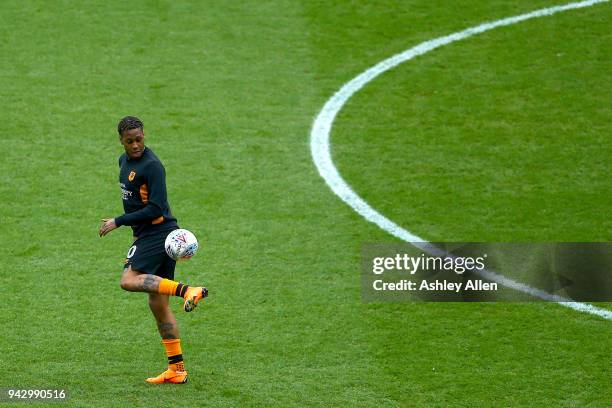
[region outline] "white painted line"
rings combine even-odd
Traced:
[[[605,3],[610,0],[589,0],[541,9],[528,13],[482,24],[452,34],[427,41],[389,58],[368,69],[347,83],[328,100],[316,118],[312,127],[310,144],[312,157],[320,174],[332,190],[337,195],[363,217],[399,239],[411,243],[422,243],[415,246],[429,253],[436,253],[440,250],[421,238],[401,227],[378,212],[354,192],[341,176],[334,165],[331,157],[329,140],[333,122],[338,113],[349,99],[366,84],[385,72],[407,61],[445,45],[500,27],[515,24],[529,19],[547,16],[569,10],[589,7],[599,3]],[[482,276],[502,285],[545,300],[551,300],[575,310],[590,313],[612,321],[612,311],[602,309],[586,303],[575,302],[570,299],[560,297],[515,281],[491,271],[484,270]]]

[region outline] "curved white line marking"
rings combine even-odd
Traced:
[[[500,27],[515,24],[529,19],[552,15],[559,12],[593,6],[595,4],[608,2],[610,0],[590,0],[542,9],[528,13],[478,25],[452,34],[427,41],[389,58],[368,69],[347,83],[327,101],[315,120],[311,132],[311,154],[319,172],[333,192],[367,220],[374,223],[397,238],[410,243],[417,243],[415,246],[429,253],[436,254],[442,251],[425,240],[404,229],[375,210],[353,191],[339,174],[331,158],[329,139],[333,121],[346,102],[365,85],[383,73],[402,63],[440,47]],[[589,304],[577,302],[534,288],[485,269],[481,276],[505,286],[545,300],[555,301],[564,306],[612,320],[612,311],[599,308]]]

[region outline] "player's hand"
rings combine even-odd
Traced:
[[[114,217],[111,219],[101,219],[102,223],[99,230],[99,236],[102,237],[106,235],[113,230],[117,228]]]

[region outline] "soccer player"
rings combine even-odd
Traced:
[[[156,320],[158,329],[168,358],[168,369],[156,377],[146,379],[147,382],[156,384],[167,383],[181,384],[186,382],[187,374],[184,365],[180,343],[178,324],[169,306],[169,296],[180,296],[184,298],[184,311],[191,312],[208,293],[205,287],[193,287],[174,281],[175,262],[166,254],[164,245],[166,237],[170,231],[178,228],[177,219],[172,215],[167,199],[164,167],[153,151],[145,146],[145,136],[142,123],[137,117],[127,116],[118,123],[119,139],[125,150],[119,159],[119,178],[125,214],[114,218],[103,218],[98,235],[103,236],[123,225],[131,226],[135,240],[128,251],[120,285],[123,290],[137,292],[147,292],[149,296],[149,306]]]

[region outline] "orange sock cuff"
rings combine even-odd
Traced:
[[[174,296],[176,292],[176,290],[179,284],[178,282],[167,279],[162,279],[159,285],[158,293],[161,294],[170,296]]]
[[[162,341],[166,349],[166,353],[168,357],[168,366],[170,370],[177,371],[185,371],[182,353],[180,343],[180,339],[176,339],[166,340],[162,340]]]
[[[167,356],[170,357],[176,356],[182,354],[180,342],[180,339],[163,339],[162,342],[164,344],[166,351]]]

